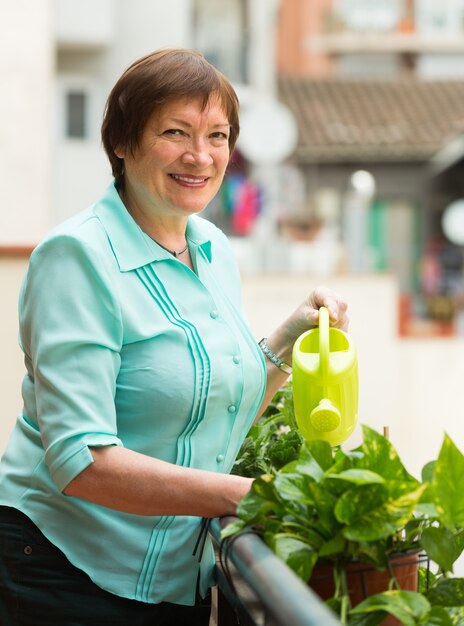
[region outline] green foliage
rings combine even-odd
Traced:
[[[241,448],[236,461],[232,470],[233,474],[255,478],[263,474],[270,473],[281,468],[292,461],[298,458],[298,453],[303,440],[296,426],[293,405],[291,383],[278,392],[261,418],[251,429]]]
[[[425,466],[420,482],[407,471],[392,444],[373,429],[363,425],[363,442],[357,449],[348,452],[332,448],[324,441],[304,442],[296,429],[291,405],[291,385],[277,395],[268,412],[253,428],[241,451],[235,469],[236,473],[256,477],[250,493],[240,502],[237,513],[239,521],[223,530],[224,538],[251,526],[260,531],[266,544],[304,580],[308,581],[317,562],[333,562],[335,572],[343,571],[348,560],[359,560],[381,571],[389,568],[389,555],[411,551],[422,551],[435,565],[433,570],[420,568],[418,592],[401,591],[392,575],[390,590],[366,599],[355,607],[350,607],[346,585],[337,584],[335,596],[327,603],[339,611],[342,622],[351,626],[376,626],[390,613],[406,626],[453,626],[464,623],[464,579],[452,577],[453,565],[464,549],[464,456],[446,434],[438,458]]]
[[[362,615],[369,615],[375,613],[380,613],[384,615],[388,613],[395,616],[405,626],[414,626],[417,624],[423,623],[430,613],[431,606],[427,599],[419,593],[407,591],[393,590],[371,596],[359,604],[351,611],[351,615],[355,616]],[[356,620],[355,624],[362,624],[362,621]]]

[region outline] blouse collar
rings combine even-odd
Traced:
[[[173,259],[172,255],[155,243],[138,225],[127,210],[120,198],[115,185],[115,181],[112,181],[101,198],[93,207],[94,213],[100,220],[108,236],[112,248],[119,265],[121,271],[129,271],[154,262],[168,261]],[[211,263],[212,257],[211,240],[206,238],[201,225],[202,219],[194,215],[189,216],[186,231],[186,236],[190,244],[202,249],[206,259]]]

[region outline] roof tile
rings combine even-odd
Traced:
[[[339,79],[312,79],[292,77],[282,77],[279,81],[279,97],[295,115],[300,134],[295,156],[302,161],[310,162],[427,160],[441,148],[449,138],[464,128],[464,81],[421,81],[413,79],[403,80],[376,81]]]

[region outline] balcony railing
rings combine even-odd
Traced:
[[[220,536],[221,529],[236,518],[226,517],[212,521],[210,532],[218,548],[219,561],[218,566],[218,593],[217,626],[230,626],[237,624],[244,626],[340,626],[340,622],[315,593],[282,562],[271,551],[254,532],[246,532],[221,541]]]
[[[395,53],[399,54],[406,53],[415,54],[438,53],[462,53],[464,49],[464,37],[455,35],[429,35],[413,33],[409,34],[395,33],[369,33],[342,32],[314,35],[307,38],[305,44],[308,51],[321,54],[355,54]]]

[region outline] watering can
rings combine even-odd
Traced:
[[[344,331],[330,327],[328,309],[322,306],[319,310],[319,326],[304,333],[298,338],[293,347],[293,399],[297,426],[306,440],[321,439],[327,441],[333,446],[339,445],[351,435],[356,425],[358,405],[358,371],[356,351],[351,339]]]

